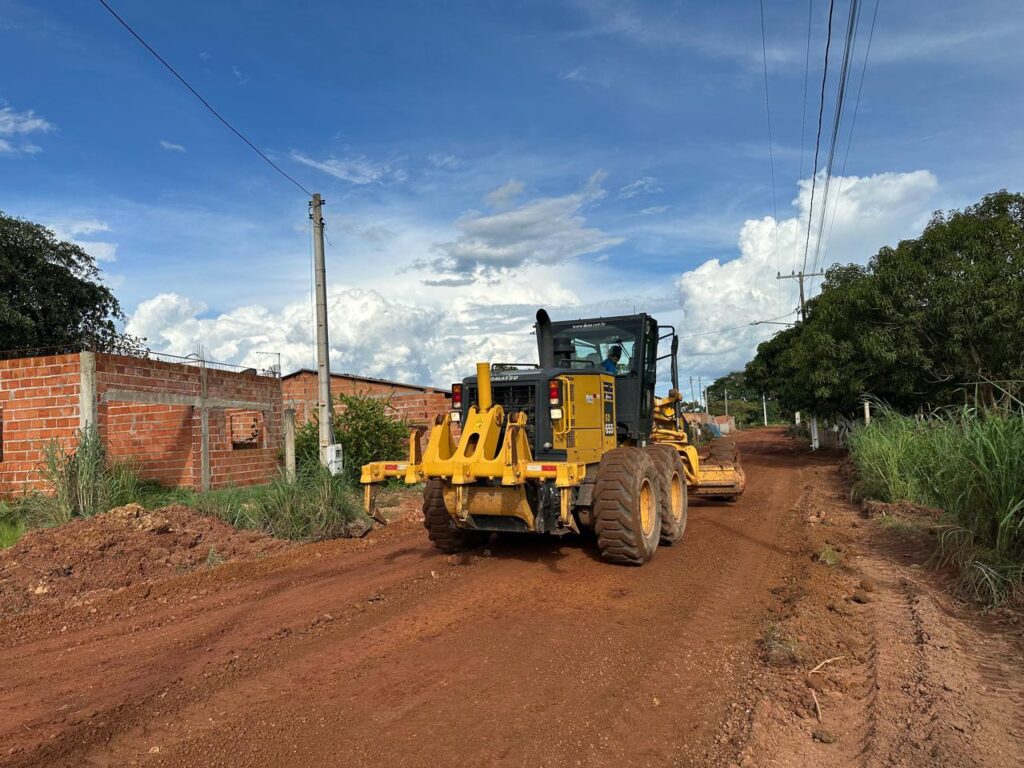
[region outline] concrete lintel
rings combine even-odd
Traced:
[[[237,400],[222,398],[204,398],[194,396],[163,392],[110,389],[103,393],[102,402],[130,402],[144,404],[180,405],[218,410],[225,409],[233,409],[254,410],[268,412],[273,410],[273,405],[265,402]]]

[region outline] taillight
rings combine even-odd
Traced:
[[[553,379],[549,381],[549,401],[552,406],[556,406],[560,404],[561,400],[561,382],[557,379]]]
[[[455,410],[461,409],[463,389],[462,384],[458,383],[452,385],[452,405]]]

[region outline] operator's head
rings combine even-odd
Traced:
[[[615,345],[610,348],[609,355],[609,359],[614,362],[618,363],[621,357],[622,351],[621,346]]]

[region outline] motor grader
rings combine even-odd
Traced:
[[[362,467],[366,512],[375,514],[376,490],[388,478],[402,478],[408,484],[424,483],[424,523],[430,539],[445,553],[480,545],[490,532],[527,532],[561,534],[593,528],[602,557],[611,562],[640,565],[651,558],[659,544],[672,545],[682,538],[686,524],[689,494],[732,500],[744,491],[745,479],[734,448],[720,445],[703,457],[688,437],[678,381],[678,338],[674,329],[645,314],[554,322],[542,308],[535,323],[540,364],[477,364],[477,373],[452,386],[452,412],[438,415],[423,448],[424,426],[413,429],[409,439],[409,454],[406,460],[375,462]],[[673,384],[666,397],[655,396],[658,362],[669,359]],[[659,356],[659,346],[667,343],[671,350]],[[452,428],[462,428],[457,440]]]

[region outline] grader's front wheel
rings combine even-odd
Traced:
[[[687,521],[688,509],[688,492],[682,460],[676,449],[668,445],[656,445],[649,445],[645,450],[649,454],[657,469],[660,483],[659,497],[660,523],[660,544],[669,546],[673,545],[683,537]]]
[[[594,525],[598,546],[603,557],[610,562],[640,565],[650,560],[658,546],[660,533],[660,521],[658,495],[658,472],[650,457],[641,448],[623,447],[607,452],[600,462],[594,493]]]
[[[483,544],[486,534],[478,531],[464,529],[456,527],[453,520],[446,507],[443,494],[444,482],[435,478],[427,481],[424,488],[423,505],[424,525],[430,539],[441,552],[451,554]]]

